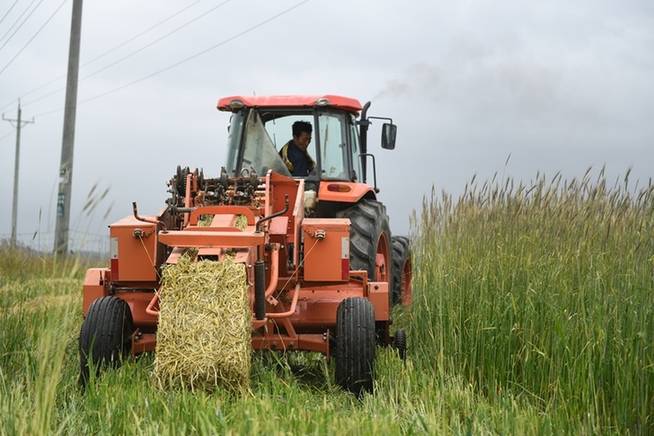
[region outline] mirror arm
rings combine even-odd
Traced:
[[[393,122],[392,118],[384,117],[371,116],[367,118],[368,120],[373,119],[388,121],[391,123],[389,124],[393,124]]]

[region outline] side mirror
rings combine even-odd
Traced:
[[[382,132],[381,145],[383,149],[391,150],[395,148],[396,134],[397,126],[391,123],[384,123],[382,128]]]

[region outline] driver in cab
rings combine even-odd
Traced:
[[[282,147],[279,154],[292,176],[297,177],[306,177],[314,169],[315,165],[307,150],[312,138],[312,126],[309,122],[303,121],[296,121],[292,126],[292,130],[293,138]]]

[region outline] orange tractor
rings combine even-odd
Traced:
[[[230,113],[227,162],[217,178],[207,178],[202,171],[179,168],[169,183],[170,198],[162,212],[155,216],[140,215],[134,202],[132,215],[110,225],[111,251],[110,267],[88,269],[83,288],[84,319],[79,340],[82,382],[88,378],[90,367],[115,366],[126,356],[155,350],[159,308],[158,294],[162,267],[176,263],[186,251],[193,248],[197,259],[219,260],[228,255],[246,265],[252,320],[251,337],[253,349],[315,351],[335,359],[336,383],[355,394],[372,390],[376,345],[394,345],[404,358],[407,338],[401,329],[391,334],[391,308],[395,303],[411,303],[411,258],[407,237],[392,237],[385,207],[377,198],[375,159],[367,150],[367,133],[372,119],[383,119],[381,147],[394,149],[396,128],[391,119],[367,116],[369,103],[363,106],[355,99],[328,95],[324,96],[230,97],[219,99],[218,110]],[[307,151],[316,159],[312,172],[305,177],[293,177],[278,150],[290,139],[291,125],[299,120],[312,124],[314,144]],[[368,163],[372,163],[373,184],[367,183]]]

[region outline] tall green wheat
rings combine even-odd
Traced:
[[[456,200],[446,194],[438,195],[434,192],[424,200],[421,214],[416,218],[415,271],[416,298],[411,332],[423,364],[447,374],[460,374],[488,398],[500,397],[507,391],[538,406],[545,413],[557,413],[590,432],[627,431],[650,434],[654,429],[654,186],[630,188],[628,177],[609,187],[602,171],[593,181],[589,172],[580,180],[563,181],[559,175],[549,180],[540,174],[531,185],[514,184],[512,179],[468,184],[463,195]]]
[[[641,188],[630,187],[628,177],[609,187],[601,172],[599,177],[568,181],[540,176],[526,187],[509,181],[471,182],[460,198],[432,193],[415,219],[414,250],[415,299],[411,312],[395,309],[396,324],[410,328],[408,361],[403,365],[392,350],[378,349],[375,392],[360,401],[334,386],[331,364],[318,355],[258,353],[253,360],[252,391],[238,397],[220,389],[210,395],[182,390],[161,391],[152,382],[153,356],[134,359],[92,381],[86,391],[79,390],[77,340],[81,320],[81,283],[86,263],[74,258],[54,258],[0,248],[0,435],[29,434],[309,434],[654,434],[654,263],[654,191],[651,184]]]

